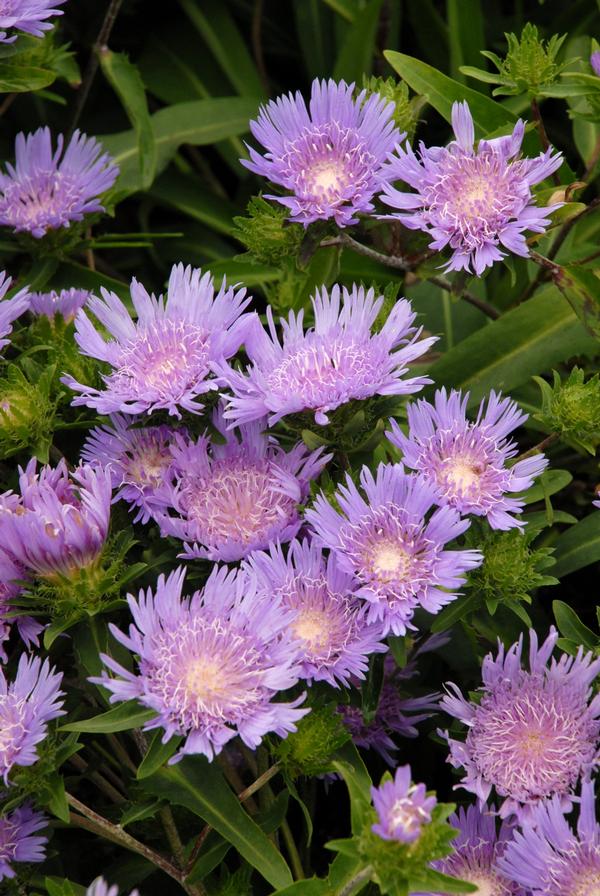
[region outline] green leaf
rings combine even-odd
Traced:
[[[498,84],[498,74],[491,73],[473,66],[465,65],[461,65],[459,70],[463,74],[485,83],[494,84]]]
[[[447,14],[449,34],[451,71],[456,78],[458,72],[462,72],[462,65],[480,62],[480,50],[485,44],[482,9],[480,0],[447,0]],[[462,82],[464,78],[457,78]]]
[[[233,204],[209,191],[203,183],[196,177],[179,172],[172,168],[163,173],[153,185],[149,191],[150,196],[162,204],[176,209],[191,218],[207,225],[213,230],[226,235],[230,235],[233,229],[233,217],[237,212],[237,208]]]
[[[391,66],[409,85],[417,93],[425,97],[430,104],[449,122],[451,121],[451,110],[453,102],[467,100],[475,123],[476,136],[485,136],[497,130],[513,127],[516,122],[516,116],[504,106],[450,78],[428,64],[409,56],[392,51],[387,51],[383,54]]]
[[[600,339],[600,279],[590,270],[575,265],[561,267],[559,272],[554,277],[554,281],[590,333],[597,339]]]
[[[371,779],[360,755],[353,743],[349,742],[337,751],[331,765],[343,777],[349,792],[351,803],[352,830],[355,834],[363,827],[364,819],[370,806],[370,791],[372,784]]]
[[[282,888],[292,883],[291,873],[283,858],[263,831],[246,813],[224,779],[218,767],[201,756],[193,759],[184,759],[175,766],[162,769],[143,783],[144,790],[178,805],[184,806],[200,817],[237,849],[241,856],[253,867],[275,888]]]
[[[587,332],[568,303],[555,286],[551,286],[536,294],[533,298],[505,314],[498,320],[483,327],[449,351],[428,370],[435,383],[443,383],[447,387],[470,389],[470,405],[479,403],[491,389],[509,391],[527,382],[533,375],[538,374],[573,356],[597,352],[597,343]],[[431,395],[436,386],[429,389]]]
[[[551,469],[545,471],[534,485],[529,488],[521,497],[526,505],[541,501],[551,496],[564,488],[572,481],[573,477],[569,471],[558,469]]]
[[[594,512],[587,516],[560,536],[555,545],[555,557],[557,561],[552,570],[553,575],[560,578],[582,568],[600,560],[600,512]]]
[[[364,9],[355,19],[344,40],[334,68],[333,79],[338,80],[344,80],[360,84],[363,74],[370,74],[372,66],[378,23],[383,0],[371,0]]]
[[[65,790],[64,780],[60,774],[54,773],[44,782],[44,788],[47,793],[46,805],[53,814],[62,821],[68,824],[70,819],[70,813]]]
[[[438,614],[435,617],[431,626],[431,632],[435,634],[445,631],[459,621],[465,618],[476,609],[479,603],[479,595],[471,594],[470,595],[458,598],[453,601]]]
[[[272,896],[332,896],[332,893],[326,880],[314,878],[298,881],[292,885],[276,891]]]
[[[570,606],[559,600],[554,600],[552,606],[557,626],[562,636],[576,643],[585,647],[589,650],[595,650],[598,646],[599,639],[597,635],[584,624]]]
[[[310,78],[320,78],[328,76],[331,71],[331,37],[327,14],[328,10],[324,9],[320,0],[292,0],[296,29],[304,63]]]
[[[156,149],[156,172],[162,172],[180,146],[185,143],[196,146],[209,145],[228,137],[241,135],[248,131],[249,121],[256,114],[259,100],[239,97],[225,97],[179,103],[161,109],[151,117]],[[137,138],[133,130],[98,138],[103,146],[113,157],[120,169],[120,174],[113,191],[131,193],[143,188],[139,172]]]
[[[84,733],[113,733],[138,728],[157,715],[154,711],[142,706],[134,700],[123,703],[111,710],[86,720],[64,724],[60,730]]]
[[[53,71],[41,68],[14,64],[0,64],[0,92],[5,93],[19,93],[39,90],[48,86],[54,82],[56,75]]]
[[[156,169],[156,151],[153,128],[148,109],[145,90],[138,68],[122,53],[115,53],[104,47],[99,53],[101,66],[104,74],[118,96],[136,133],[141,182],[142,187],[146,189],[153,183]]]
[[[86,891],[85,887],[72,883],[67,880],[46,877],[44,880],[44,885],[49,896],[85,896]]]
[[[479,888],[474,884],[466,881],[462,881],[438,871],[429,868],[420,878],[411,878],[411,892],[418,887],[419,890],[433,891],[441,893],[457,894],[475,893],[479,892]]]
[[[138,780],[143,780],[158,771],[176,752],[183,739],[182,737],[178,736],[171,737],[166,743],[162,743],[163,731],[159,730],[155,734],[151,742],[147,752],[138,768],[136,776]]]

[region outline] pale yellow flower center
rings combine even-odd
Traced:
[[[465,460],[455,459],[446,471],[447,478],[452,485],[462,490],[466,489],[479,482],[481,472],[473,464]]]
[[[403,549],[398,545],[390,541],[385,541],[374,547],[372,558],[372,567],[374,572],[382,579],[391,578],[407,577],[411,567],[411,556]]]
[[[296,635],[305,642],[312,651],[326,645],[328,632],[327,619],[325,613],[319,610],[311,609],[312,610],[301,611],[293,624],[293,630]]]
[[[314,167],[312,172],[314,186],[324,192],[332,191],[336,192],[344,188],[346,184],[346,179],[343,171],[341,171],[338,163],[332,162],[322,162]]]
[[[222,669],[217,661],[202,657],[192,661],[185,674],[183,683],[187,693],[198,701],[207,702],[223,696],[226,692]]]

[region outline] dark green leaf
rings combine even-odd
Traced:
[[[585,647],[589,650],[594,650],[598,647],[599,637],[582,622],[572,608],[562,601],[556,600],[552,603],[553,611],[557,626],[562,636],[576,643]]]
[[[152,710],[142,706],[134,700],[123,703],[107,712],[88,719],[63,725],[60,730],[84,733],[113,733],[139,727],[155,717],[156,713]]]
[[[378,22],[383,0],[370,0],[362,12],[356,17],[353,25],[348,31],[335,65],[333,76],[335,80],[344,80],[361,84],[362,74],[371,74],[371,63],[374,52]]]
[[[437,633],[445,631],[457,622],[467,618],[469,614],[475,610],[479,602],[479,597],[473,593],[464,597],[460,597],[456,599],[435,616],[431,628],[432,633]]]
[[[53,71],[45,69],[20,65],[0,64],[0,93],[17,93],[35,91],[48,86],[54,82],[56,75]]]
[[[555,545],[555,557],[557,562],[552,571],[554,575],[560,578],[590,564],[600,560],[600,512],[593,512],[560,536]]]
[[[451,72],[457,80],[464,81],[463,77],[457,77],[462,65],[476,64],[481,61],[480,50],[485,44],[481,0],[447,0],[447,14],[449,34]]]
[[[137,775],[138,780],[143,780],[158,771],[176,752],[183,738],[178,736],[175,736],[169,739],[165,745],[162,741],[163,731],[159,730],[155,734],[151,742],[147,752],[137,770]]]
[[[356,834],[362,827],[370,805],[370,792],[372,781],[356,747],[351,743],[347,743],[335,753],[335,757],[332,761],[332,767],[343,777],[349,792],[351,803],[352,830]]]
[[[590,333],[600,340],[600,280],[593,271],[575,265],[560,267],[560,272],[554,278],[556,284]]]

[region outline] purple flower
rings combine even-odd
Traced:
[[[22,806],[11,813],[0,816],[0,881],[15,878],[17,871],[12,867],[14,863],[36,863],[45,861],[45,848],[48,841],[47,836],[35,834],[47,826],[47,820],[43,814],[35,811],[30,806]]]
[[[590,59],[590,64],[593,70],[596,75],[600,76],[600,51],[596,51],[591,54]]]
[[[527,419],[528,415],[521,412],[515,402],[491,392],[487,401],[482,401],[475,422],[468,421],[466,411],[469,395],[453,390],[448,394],[444,387],[435,393],[434,405],[422,399],[408,406],[409,435],[405,436],[395,420],[390,420],[392,429],[386,436],[402,451],[402,463],[418,472],[437,489],[439,501],[456,509],[462,514],[484,515],[492,528],[505,530],[514,527],[522,527],[524,523],[515,519],[511,514],[521,512],[523,501],[505,494],[526,491],[549,463],[542,453],[519,461],[508,468],[507,461],[518,453],[518,447],[507,436]]]
[[[43,237],[47,231],[70,226],[71,222],[84,220],[84,215],[104,211],[98,197],[112,186],[118,174],[118,169],[96,140],[75,131],[63,154],[64,136],[58,135],[57,148],[53,153],[51,134],[49,128],[41,128],[26,137],[22,132],[17,135],[15,148],[16,154],[15,166],[7,163],[7,174],[0,174],[0,224],[11,227],[17,232],[27,232],[37,238]]]
[[[180,418],[182,409],[198,414],[204,406],[197,398],[217,386],[209,377],[212,363],[232,357],[243,343],[248,315],[241,315],[251,298],[245,298],[246,290],[227,286],[225,278],[216,296],[212,274],[178,264],[172,268],[166,299],[152,295],[134,278],[131,285],[131,299],[138,318],[134,323],[127,307],[116,294],[101,289],[103,299],[92,296],[86,306],[111,337],[108,342],[94,326],[85,311],[81,309],[76,318],[76,340],[82,353],[105,362],[112,368],[112,372],[103,376],[104,388],[99,390],[77,382],[67,375],[62,382],[81,394],[71,403],[95,408],[100,414],[126,413],[139,414],[163,409]]]
[[[43,626],[31,617],[16,615],[12,602],[22,593],[23,588],[21,583],[27,579],[27,573],[23,567],[4,551],[0,549],[0,662],[7,662],[7,656],[3,644],[9,638],[13,623],[14,623],[22,640],[27,647],[33,645],[38,646],[38,635],[43,630]]]
[[[419,838],[422,826],[431,822],[431,813],[437,802],[436,796],[427,796],[424,784],[411,785],[411,769],[408,764],[397,769],[393,780],[387,772],[380,788],[371,787],[371,797],[378,816],[378,822],[372,826],[372,831],[385,840],[394,840],[410,844]]]
[[[0,665],[0,774],[7,785],[9,772],[15,766],[32,766],[38,759],[36,747],[47,736],[47,722],[64,714],[61,688],[62,674],[51,669],[47,659],[43,662],[37,657],[30,657],[22,653],[14,681],[9,683]]]
[[[37,463],[34,457],[19,475],[20,497],[8,492],[0,496],[0,540],[5,551],[27,570],[44,577],[68,576],[75,570],[91,566],[99,556],[107,539],[110,517],[111,485],[110,471],[82,464],[70,477],[64,458],[54,469],[47,465],[37,472]]]
[[[349,704],[338,705],[338,711],[356,746],[366,749],[374,749],[388,765],[395,766],[396,760],[393,755],[398,747],[390,735],[395,734],[408,738],[413,738],[418,736],[417,724],[429,718],[438,708],[440,693],[432,693],[418,697],[404,697],[400,689],[402,683],[416,674],[415,665],[412,660],[403,670],[398,668],[392,656],[388,655],[385,659],[384,668],[384,677],[378,704],[374,717],[367,722],[360,707]],[[427,648],[423,645],[414,656]]]
[[[325,559],[319,547],[306,541],[292,543],[286,560],[280,545],[272,545],[269,553],[258,552],[251,555],[247,565],[257,576],[262,591],[274,598],[295,615],[290,629],[300,644],[301,677],[309,681],[326,681],[334,687],[349,686],[351,677],[362,680],[368,667],[368,655],[388,650],[382,642],[382,625],[370,625],[366,622],[361,602],[352,595],[354,578],[338,569],[332,555]]]
[[[97,878],[86,891],[86,896],[118,896],[119,892],[117,886],[109,886],[103,878]],[[130,896],[140,896],[137,889],[130,893]]]
[[[37,315],[43,315],[52,319],[59,313],[65,321],[69,322],[74,319],[77,313],[87,302],[91,294],[89,290],[74,288],[60,290],[60,294],[53,290],[47,293],[33,293],[30,297],[30,310]]]
[[[405,635],[417,605],[434,614],[458,596],[454,590],[464,583],[466,571],[479,565],[483,559],[477,550],[445,550],[445,545],[468,529],[469,522],[461,519],[457,511],[447,506],[436,509],[430,517],[426,516],[436,501],[436,490],[422,477],[405,473],[401,466],[380,464],[375,477],[365,465],[359,479],[366,496],[362,496],[348,474],[345,486],[339,486],[334,498],[341,511],[337,511],[322,494],[317,497],[314,506],[306,511],[306,518],[316,533],[317,541],[334,553],[341,569],[355,576],[357,580],[356,594],[366,601],[368,621],[382,620],[386,631],[398,635]]]
[[[274,696],[296,684],[300,671],[297,661],[297,646],[289,633],[294,615],[270,596],[258,593],[256,581],[246,573],[215,567],[202,590],[187,599],[181,597],[185,571],[181,568],[158,580],[155,594],[141,591],[137,600],[131,594],[127,599],[134,621],[126,635],[111,624],[113,636],[139,659],[139,674],[130,672],[110,657],[101,655],[105,665],[120,677],[115,679],[107,676],[93,680],[112,691],[111,703],[135,698],[158,714],[146,724],[145,730],[164,728],[163,743],[175,735],[187,737],[171,763],[188,754],[202,753],[210,760],[221,751],[224,745],[238,734],[249,748],[255,749],[269,731],[285,737],[308,710],[298,708],[305,695],[290,702],[273,702]]]
[[[566,821],[560,799],[555,797],[536,808],[531,817],[515,835],[499,862],[499,867],[535,896],[594,896],[599,892],[600,880],[600,826],[596,820],[594,785],[589,780],[582,783],[579,817],[575,832]]]
[[[8,277],[5,272],[0,272],[0,348],[4,347],[11,342],[7,337],[12,331],[12,325],[15,320],[29,308],[30,295],[28,291],[28,287],[22,289],[11,298],[4,300],[6,294],[10,288],[12,282],[12,278]]]
[[[598,760],[600,740],[600,696],[592,697],[591,684],[600,671],[600,659],[594,660],[580,648],[576,658],[564,655],[549,662],[558,638],[558,632],[553,628],[539,649],[536,632],[530,630],[529,672],[522,667],[523,636],[505,652],[500,643],[497,659],[487,654],[482,665],[483,686],[478,702],[467,701],[455,684],[449,684],[449,693],[442,701],[441,708],[468,727],[465,742],[458,741],[446,734],[450,749],[449,762],[456,768],[463,767],[466,773],[460,785],[478,796],[481,803],[486,803],[493,787],[503,803],[499,812],[503,818],[515,812],[522,821],[540,801],[558,795],[564,808],[570,807],[572,794],[581,776],[589,774]]]
[[[266,195],[290,209],[290,220],[302,223],[305,227],[316,220],[333,218],[340,228],[357,223],[357,214],[373,211],[373,197],[382,185],[386,158],[403,135],[394,127],[393,118],[394,105],[374,94],[367,99],[365,90],[353,99],[354,84],[339,83],[314,80],[308,110],[301,94],[283,96],[261,108],[257,120],[249,122],[252,134],[267,150],[264,156],[249,147],[250,160],[240,160],[250,170],[291,192],[292,196]]]
[[[488,896],[525,896],[524,891],[498,868],[498,860],[504,855],[513,835],[513,826],[506,822],[502,823],[498,832],[494,812],[477,806],[469,806],[466,810],[462,808],[449,817],[449,824],[458,829],[459,833],[452,842],[454,852],[449,857],[433,862],[431,867],[445,874],[473,884],[477,886],[477,893]],[[413,896],[439,896],[432,893],[420,893]]]
[[[387,179],[383,181],[383,201],[400,211],[385,217],[402,222],[409,229],[423,230],[432,238],[430,248],[439,251],[448,247],[453,251],[445,270],[472,270],[478,275],[509,252],[522,256],[530,254],[523,231],[543,232],[550,222],[547,216],[562,204],[538,208],[531,187],[545,179],[560,167],[563,157],[549,148],[534,159],[518,157],[526,127],[520,119],[511,135],[490,140],[480,140],[475,152],[473,120],[467,102],[452,104],[452,122],[456,139],[447,146],[427,148],[421,143],[418,157],[409,145],[397,149],[398,157],[391,157]],[[392,180],[401,180],[416,192],[402,192],[391,185]]]
[[[225,438],[224,444],[212,443],[207,436],[200,436],[195,443],[180,439],[178,447],[172,447],[173,461],[169,471],[169,479],[162,491],[156,493],[156,504],[162,503],[163,513],[154,512],[164,535],[171,535],[186,542],[184,557],[199,557],[229,562],[241,559],[253,551],[265,549],[274,541],[286,542],[295,537],[303,523],[297,506],[307,498],[310,481],[317,477],[331,456],[322,454],[322,448],[309,453],[301,442],[286,453],[274,439],[262,431],[261,421],[240,427],[239,431],[226,430],[221,411],[217,411],[212,419]],[[178,516],[169,515],[173,510]]]
[[[9,0],[0,8],[0,43],[10,44],[17,40],[18,35],[10,33],[14,30],[20,31],[35,37],[42,37],[44,33],[54,26],[46,20],[53,16],[62,15],[63,11],[57,8],[63,4],[66,0]]]
[[[303,312],[290,312],[288,320],[282,320],[283,344],[279,341],[271,310],[267,309],[269,334],[261,327],[253,327],[246,340],[246,352],[252,364],[244,375],[224,364],[221,368],[222,382],[233,390],[225,416],[239,424],[254,420],[268,414],[270,426],[287,415],[303,411],[314,411],[316,423],[328,424],[328,413],[353,399],[361,400],[377,395],[402,395],[417,392],[431,380],[422,376],[403,379],[409,364],[424,353],[436,341],[435,337],[420,340],[421,330],[411,326],[416,315],[407,299],[398,300],[379,332],[371,332],[384,300],[382,295],[376,299],[374,291],[353,285],[351,292],[336,285],[329,294],[325,287],[312,298],[315,320],[315,327],[303,331]]]
[[[167,472],[173,461],[173,448],[177,445],[182,446],[186,444],[186,430],[179,431],[166,425],[137,428],[130,418],[116,414],[111,419],[111,426],[97,427],[91,431],[81,451],[81,459],[88,464],[96,463],[110,470],[112,488],[118,490],[113,501],[124,500],[137,512],[134,522],[146,523],[153,515],[156,492],[166,483]]]

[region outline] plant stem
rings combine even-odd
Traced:
[[[372,874],[372,870],[371,866],[368,866],[362,870],[343,887],[335,896],[353,896],[361,891],[364,885],[370,881]]]
[[[99,65],[99,53],[106,46],[122,4],[123,0],[111,0],[108,7],[105,17],[92,50],[77,96],[75,107],[67,139],[71,136],[79,121]]]
[[[560,435],[555,432],[547,436],[540,442],[516,458],[515,462],[517,462],[541,452],[556,442]]]
[[[186,864],[185,853],[170,807],[166,806],[160,809],[159,814],[166,836],[173,854],[180,868],[184,869]]]
[[[293,875],[295,880],[303,880],[305,876],[298,850],[288,823],[285,819],[281,825],[281,831],[286,845],[292,868]]]
[[[533,119],[534,119],[542,147],[545,153],[550,148],[550,144],[545,127],[537,99],[533,98],[531,101],[531,108]],[[552,179],[556,185],[560,185],[560,177],[557,172],[553,172]]]

